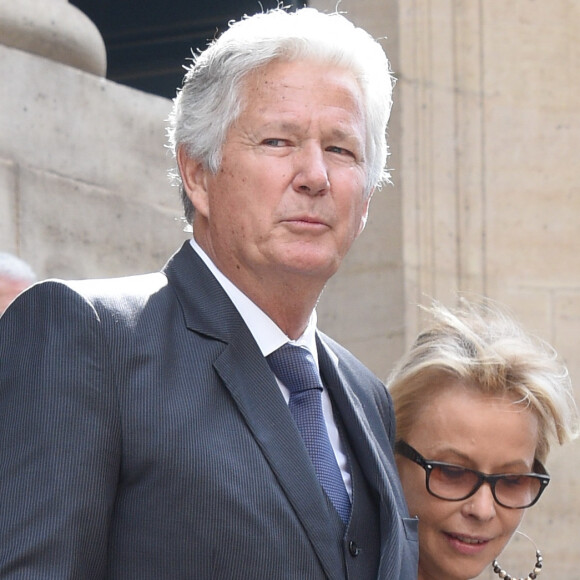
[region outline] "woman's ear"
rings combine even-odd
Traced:
[[[199,160],[188,156],[185,146],[179,146],[177,154],[177,161],[184,191],[194,207],[196,213],[207,218],[209,214],[209,202],[207,188],[207,170]]]

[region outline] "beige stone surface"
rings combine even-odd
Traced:
[[[15,166],[13,162],[6,160],[0,160],[0,244],[1,250],[15,254],[20,254],[20,249],[18,246],[19,235],[18,234],[18,198],[16,194],[16,185],[17,179]]]
[[[4,0],[0,5],[0,43],[12,47],[56,61],[101,76],[105,76],[107,61],[105,45],[100,33],[96,27],[85,14],[66,0]]]
[[[172,105],[169,100],[139,92],[67,66],[15,49],[0,45],[0,78],[10,79],[10,90],[0,91],[0,205],[4,226],[0,230],[0,247],[17,253],[31,264],[41,277],[79,277],[108,276],[147,271],[160,268],[170,254],[186,237],[179,219],[182,213],[177,189],[171,186],[167,174],[173,163],[165,147],[165,121]]]
[[[65,279],[78,278],[120,276],[145,272],[162,267],[173,250],[177,248],[176,239],[180,237],[182,228],[174,213],[167,210],[162,210],[136,195],[131,196],[96,185],[54,174],[49,174],[29,168],[22,168],[20,178],[20,211],[26,232],[21,239],[20,248],[23,255],[34,256],[35,266],[46,275]]]
[[[172,163],[165,147],[165,122],[171,107],[170,100],[143,93],[21,51],[0,46],[0,76],[11,80],[10,90],[1,92],[2,106],[0,112],[3,122],[8,123],[7,130],[0,138],[0,157],[13,158],[41,169],[110,188],[134,192],[147,197],[147,202],[167,207],[174,202],[175,194],[163,194],[170,190],[167,172]]]

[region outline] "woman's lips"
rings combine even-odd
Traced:
[[[445,533],[446,536],[451,546],[456,550],[464,554],[470,555],[477,554],[484,550],[489,543],[489,539],[475,536],[466,535],[449,533]]]

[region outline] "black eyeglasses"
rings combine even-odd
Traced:
[[[452,501],[461,501],[473,496],[484,483],[489,483],[495,502],[504,507],[514,509],[524,509],[535,504],[549,483],[550,477],[541,463],[536,460],[534,464],[534,470],[540,473],[509,474],[497,474],[489,475],[478,471],[447,463],[428,460],[406,442],[399,440],[395,446],[395,452],[415,462],[425,470],[426,476],[426,489],[432,495],[440,499]]]

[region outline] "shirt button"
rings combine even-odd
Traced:
[[[360,554],[361,550],[355,542],[351,540],[348,546],[349,552],[352,557],[356,557]]]

